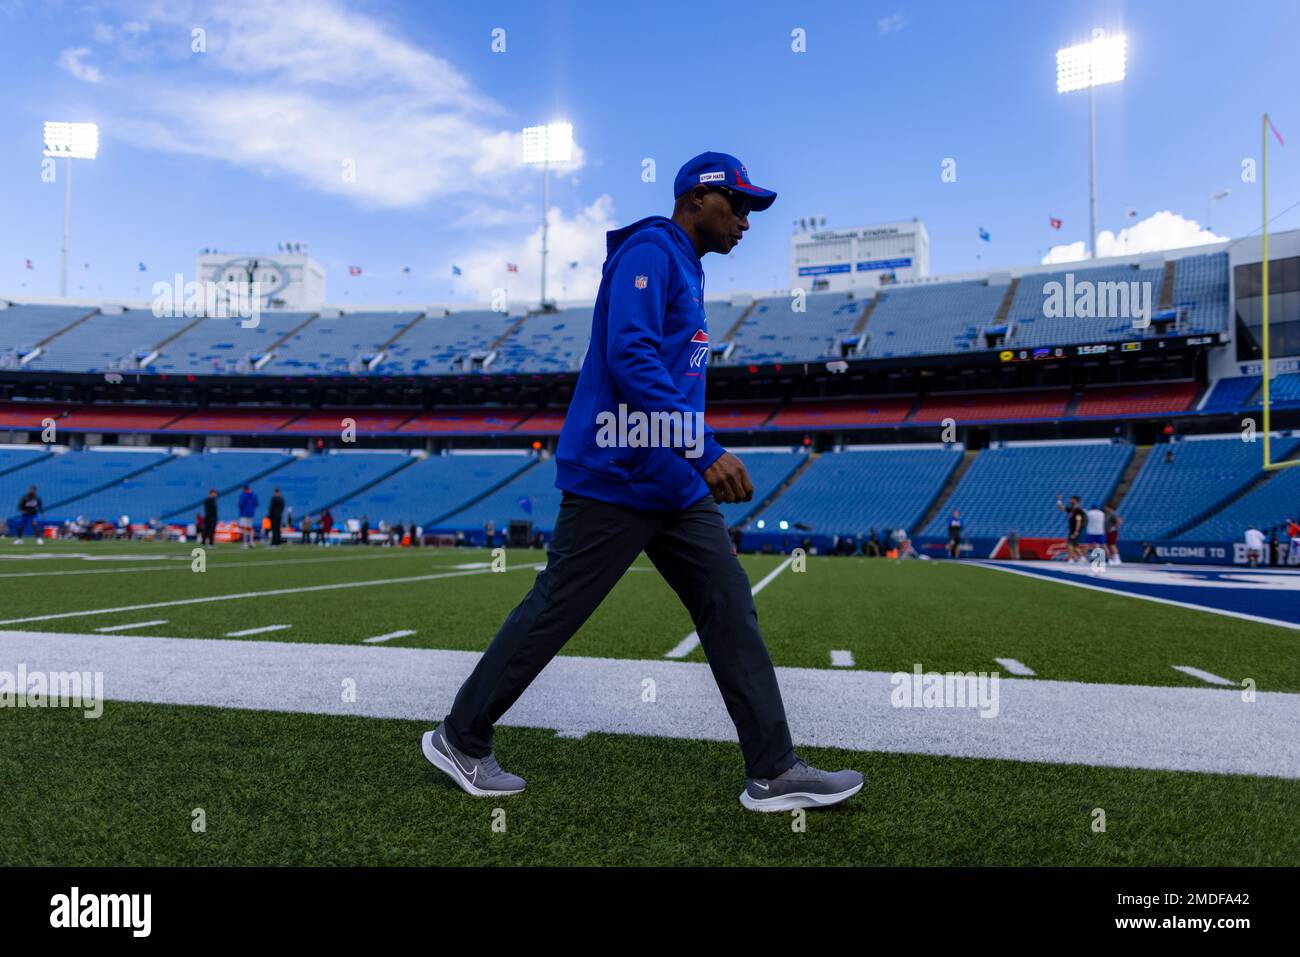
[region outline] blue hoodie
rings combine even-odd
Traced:
[[[240,517],[250,518],[254,517],[255,511],[258,504],[259,500],[256,494],[250,490],[241,491],[238,500],[238,513]]]
[[[630,508],[658,511],[679,511],[711,493],[701,475],[725,452],[703,421],[709,341],[703,301],[704,276],[700,261],[685,230],[664,216],[652,216],[607,234],[607,256],[595,305],[590,342],[557,447],[557,488]],[[669,445],[611,444],[608,425],[622,404],[629,413],[676,413],[683,430]]]

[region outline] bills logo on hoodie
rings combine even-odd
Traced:
[[[691,356],[689,364],[691,368],[703,368],[706,364],[709,349],[708,344],[709,340],[707,331],[698,329],[690,341],[699,344]],[[686,373],[690,375],[697,375],[700,373]]]
[[[648,284],[648,278],[644,275],[639,275],[635,277],[634,284],[636,289],[646,289]]]

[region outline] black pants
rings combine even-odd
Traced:
[[[271,545],[278,546],[282,544],[282,520],[280,516],[276,515],[270,516],[271,536]]]
[[[201,544],[206,545],[215,545],[215,536],[216,524],[215,520],[209,521],[205,519],[204,526],[202,531]]]
[[[472,757],[485,757],[492,749],[493,726],[592,613],[643,550],[688,609],[729,714],[736,726],[748,777],[773,778],[796,761],[775,672],[760,633],[750,583],[734,554],[721,512],[709,496],[684,510],[670,513],[633,510],[565,492],[548,554],[548,563],[522,602],[511,612],[456,697],[445,724],[453,745]]]

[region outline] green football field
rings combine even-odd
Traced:
[[[838,808],[806,816],[750,814],[736,801],[745,777],[738,747],[727,741],[594,731],[579,738],[504,723],[495,738],[498,758],[530,781],[526,793],[494,802],[465,796],[419,756],[418,740],[451,702],[429,702],[431,721],[193,704],[162,678],[156,700],[108,701],[97,721],[74,709],[0,708],[0,863],[7,864],[1051,864],[1300,864],[1300,780],[1291,777],[1035,760],[910,753],[906,736],[886,751],[799,745],[800,711],[787,703],[800,754],[821,766],[859,768],[868,780],[861,794]],[[1172,666],[1191,664],[1237,684],[1249,678],[1261,694],[1300,692],[1296,631],[959,564],[809,557],[802,571],[777,555],[742,558],[757,593],[760,626],[777,667],[824,671],[829,696],[851,672],[1005,672],[994,659],[1025,662],[1045,689],[1102,689],[1116,700],[1139,700],[1158,689],[1204,689],[1187,694],[1224,695]],[[485,550],[216,547],[195,573],[189,546],[112,543],[8,546],[0,559],[0,652],[9,636],[52,633],[96,636],[107,644],[129,635],[251,643],[276,643],[307,662],[326,645],[348,645],[409,662],[390,648],[480,652],[530,585],[544,552],[508,551],[500,574]],[[706,661],[699,646],[670,659],[694,626],[644,556],[562,652],[566,656],[643,661],[680,669]]]

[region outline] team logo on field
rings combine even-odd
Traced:
[[[639,275],[635,277],[634,285],[638,289],[643,289],[647,288],[648,282],[648,277],[644,275]]]

